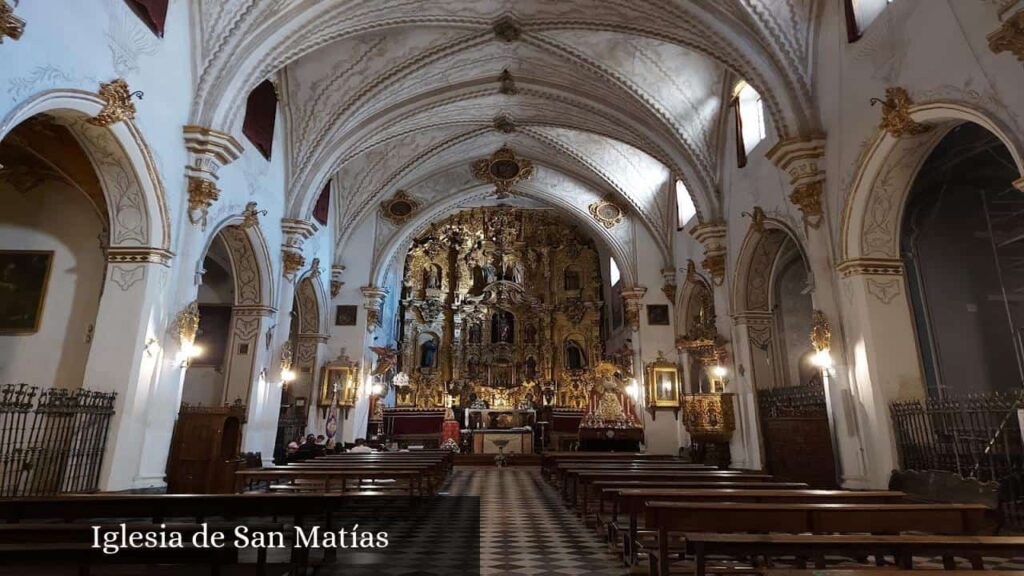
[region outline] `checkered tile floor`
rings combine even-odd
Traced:
[[[568,575],[621,576],[627,572],[620,561],[608,551],[592,530],[586,529],[578,518],[563,506],[558,494],[541,479],[538,469],[530,467],[458,467],[446,491],[454,495],[481,496],[481,575],[486,576]]]
[[[536,468],[518,467],[499,469],[492,467],[458,467],[445,491],[453,495],[481,496],[481,572],[482,576],[515,575],[566,575],[589,574],[600,576],[623,576],[629,572],[598,538],[593,530],[584,527],[581,520],[564,507],[557,492],[544,482]],[[985,569],[1024,570],[1024,558],[985,558]],[[942,569],[942,558],[917,558],[914,567]],[[966,561],[958,561],[961,568],[971,568]]]

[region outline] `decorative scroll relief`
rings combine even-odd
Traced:
[[[236,304],[243,305],[259,305],[261,301],[261,292],[259,268],[251,241],[244,230],[236,226],[228,226],[222,230],[221,234],[230,253],[234,269],[236,296]]]
[[[77,118],[67,123],[67,128],[83,143],[82,148],[89,157],[103,188],[111,215],[111,246],[124,245],[146,246],[150,244],[150,231],[144,194],[128,159],[110,130],[92,125],[84,118]]]

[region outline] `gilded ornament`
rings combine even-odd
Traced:
[[[26,21],[18,17],[14,14],[13,9],[5,0],[0,0],[0,44],[2,44],[5,36],[15,40],[19,40],[24,31]],[[15,0],[15,5],[17,5],[17,0]]]
[[[606,199],[590,204],[588,209],[593,218],[607,229],[611,229],[624,219],[624,214],[622,209],[616,204]]]
[[[726,256],[724,253],[708,254],[702,262],[702,267],[711,277],[713,283],[717,286],[721,286],[725,279],[726,267]]]
[[[398,190],[393,197],[381,203],[381,210],[383,217],[395,225],[399,225],[403,224],[413,217],[422,204],[404,190]]]
[[[670,303],[675,304],[677,293],[677,286],[672,283],[665,283],[662,287],[662,291]]]
[[[200,318],[200,313],[197,301],[192,301],[178,314],[177,321],[179,343],[183,345],[188,344],[190,345],[194,343],[198,333]]]
[[[94,117],[90,118],[86,121],[94,126],[106,127],[121,121],[134,119],[136,111],[135,105],[132,101],[132,96],[137,95],[141,96],[141,92],[131,92],[125,80],[120,78],[107,83],[100,83],[99,96],[106,101],[104,108]]]
[[[1013,54],[1019,61],[1024,62],[1024,10],[1020,10],[1006,19],[1002,24],[1000,28],[988,36],[989,46],[993,53],[997,54],[1007,51]]]
[[[819,310],[814,310],[812,314],[812,325],[810,335],[810,340],[815,350],[818,351],[829,350],[831,345],[831,332],[829,323],[824,313]]]
[[[501,199],[509,196],[512,188],[520,182],[530,179],[534,173],[534,168],[531,161],[517,157],[514,151],[507,146],[503,146],[488,158],[475,161],[473,165],[474,176],[479,180],[494,184],[497,198]]]
[[[913,136],[923,134],[932,128],[917,122],[911,116],[910,107],[913,103],[906,89],[899,87],[888,87],[886,91],[886,97],[884,101],[877,98],[870,99],[871,105],[882,103],[882,119],[879,127],[894,137]]]
[[[257,210],[257,204],[254,200],[247,203],[242,215],[243,220],[240,226],[244,229],[257,228],[259,227],[259,215],[267,215],[267,210]]]
[[[344,284],[344,282],[340,280],[336,280],[332,279],[330,283],[330,292],[332,298],[336,298],[340,292],[341,289]]]
[[[766,229],[765,225],[766,219],[765,213],[761,207],[755,206],[749,215],[751,218],[751,222],[750,229],[760,234],[764,234]],[[748,215],[747,213],[743,213],[743,215]]]
[[[822,181],[818,180],[795,186],[788,199],[798,207],[802,214],[804,222],[812,228],[816,229],[820,226],[823,214],[823,209],[821,200],[823,185]]]
[[[687,431],[695,440],[705,442],[727,442],[731,437],[735,429],[735,417],[733,405],[733,394],[686,394],[683,398],[684,423]]]
[[[211,206],[219,197],[219,190],[213,181],[207,179],[194,176],[188,176],[188,193],[189,219],[192,224],[201,224],[205,228],[208,211]]]
[[[294,279],[295,275],[305,264],[305,258],[298,252],[291,250],[282,250],[282,264],[284,277],[289,280]]]

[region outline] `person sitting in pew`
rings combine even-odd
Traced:
[[[355,453],[371,453],[375,451],[373,449],[366,445],[366,440],[363,438],[356,438],[354,445],[348,452]]]
[[[306,438],[305,443],[302,444],[296,452],[293,460],[300,461],[311,459],[323,455],[325,450],[322,445],[317,444],[315,435],[309,434]]]

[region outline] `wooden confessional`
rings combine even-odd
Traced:
[[[185,493],[208,494],[234,493],[235,473],[241,464],[240,451],[242,436],[242,426],[245,422],[246,407],[241,404],[228,405],[216,407],[194,406],[182,404],[174,429],[166,473],[167,493]]]

